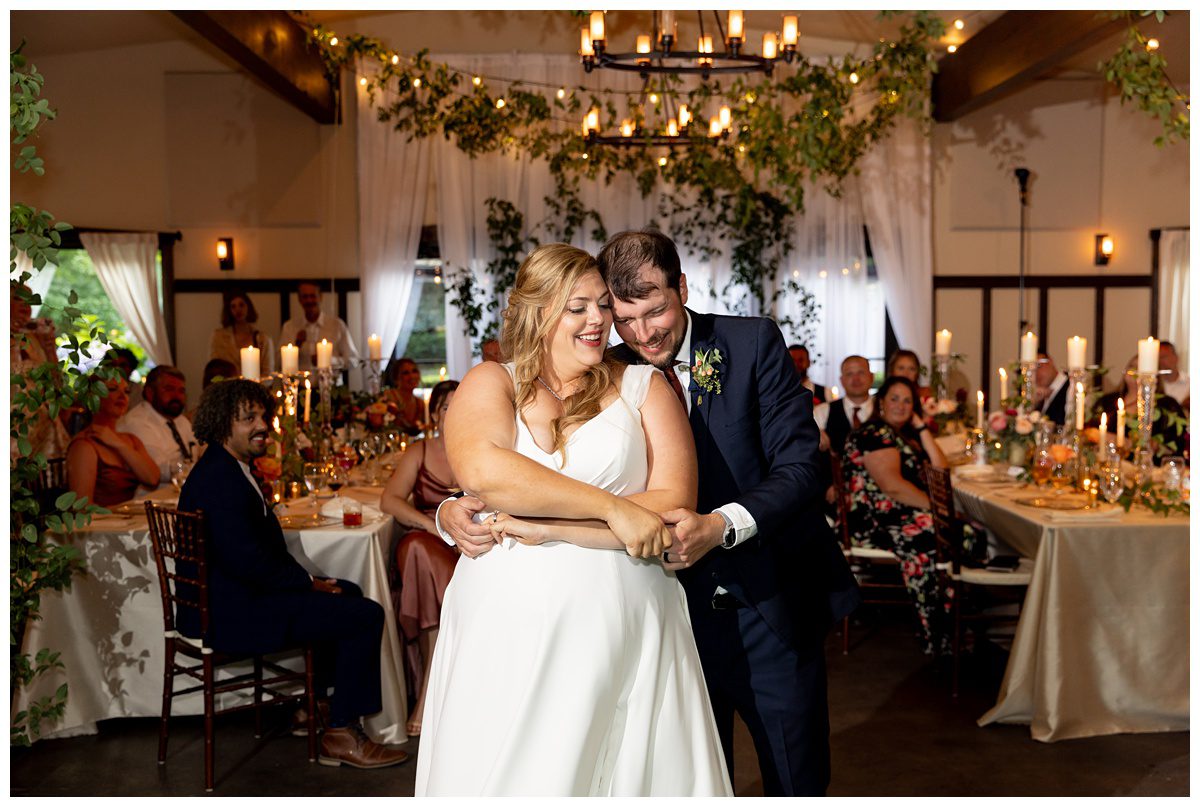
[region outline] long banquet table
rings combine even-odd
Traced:
[[[994,722],[1029,724],[1033,738],[1045,742],[1107,734],[1189,730],[1189,518],[1179,515],[1164,517],[1135,506],[1129,513],[1095,515],[1040,509],[1017,503],[1015,499],[1036,495],[1033,487],[985,483],[957,477],[953,482],[958,511],[980,521],[1021,554],[1036,561],[996,705],[977,721],[983,726]]]
[[[31,701],[52,694],[63,682],[69,685],[67,708],[62,718],[42,725],[41,738],[93,734],[98,720],[127,716],[159,716],[161,709],[163,670],[163,616],[159,583],[145,517],[104,516],[66,539],[79,548],[86,562],[86,574],[75,577],[69,591],[42,594],[41,619],[28,625],[23,644],[25,652],[35,654],[44,647],[60,653],[64,668],[47,672],[14,698],[13,711],[26,709]],[[311,574],[349,579],[361,586],[365,596],[384,606],[385,622],[381,651],[382,712],[364,719],[364,727],[377,742],[406,743],[404,727],[407,707],[402,648],[394,617],[387,577],[386,557],[395,523],[387,514],[370,522],[365,514],[362,528],[346,528],[340,525],[284,531],[289,551]],[[200,692],[176,699],[172,714],[202,714]],[[377,506],[380,488],[343,489],[343,493]],[[169,493],[161,491],[150,497],[164,499]]]

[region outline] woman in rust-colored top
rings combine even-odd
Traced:
[[[128,408],[127,382],[122,378],[105,381],[109,393],[102,399],[90,425],[73,438],[67,451],[67,473],[69,486],[78,496],[85,497],[91,502],[105,507],[132,499],[140,483],[151,489],[158,485],[160,474],[158,466],[148,453],[140,439],[133,434],[116,431],[116,423]]]
[[[443,381],[431,390],[430,407],[433,427],[426,438],[413,444],[400,460],[382,495],[381,508],[409,530],[398,542],[394,553],[393,594],[397,618],[406,646],[406,666],[411,687],[417,698],[405,729],[410,736],[420,735],[428,673],[440,621],[442,601],[458,558],[457,550],[438,537],[434,518],[438,505],[459,489],[451,473],[440,428],[458,381]]]

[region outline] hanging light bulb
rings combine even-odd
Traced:
[[[559,100],[565,99],[565,88],[559,88],[556,95]]]
[[[692,115],[686,105],[680,104],[678,115],[679,126],[681,129],[687,127],[690,123],[692,119]]]

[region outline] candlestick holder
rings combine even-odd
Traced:
[[[363,362],[366,391],[375,398],[379,395],[382,387],[382,374],[384,361],[381,357],[380,359],[368,359]]]
[[[1020,362],[1021,379],[1021,409],[1026,412],[1033,411],[1035,398],[1035,374],[1037,366],[1037,360],[1032,361],[1024,361]]]
[[[941,354],[933,356],[936,367],[936,376],[934,380],[934,391],[936,400],[947,400],[952,397],[949,393],[949,385],[948,380],[952,358],[950,354]]]
[[[1134,438],[1134,463],[1139,484],[1150,478],[1153,465],[1152,429],[1154,419],[1155,397],[1158,377],[1157,373],[1127,371],[1136,378],[1137,408],[1137,428]]]
[[[320,444],[317,448],[317,456],[324,461],[329,448],[333,442],[332,411],[332,390],[334,374],[331,367],[318,368],[319,412],[319,429],[321,438]]]

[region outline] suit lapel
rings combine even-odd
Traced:
[[[707,431],[712,411],[720,396],[708,392],[700,387],[694,374],[689,373],[690,380],[688,392],[691,404],[690,420],[694,432],[701,430]],[[694,363],[697,351],[706,351],[715,346],[721,349],[724,364],[726,352],[721,345],[717,344],[714,333],[715,317],[710,314],[699,314],[688,309],[692,324],[692,334],[689,361]],[[718,372],[724,367],[718,366]]]

